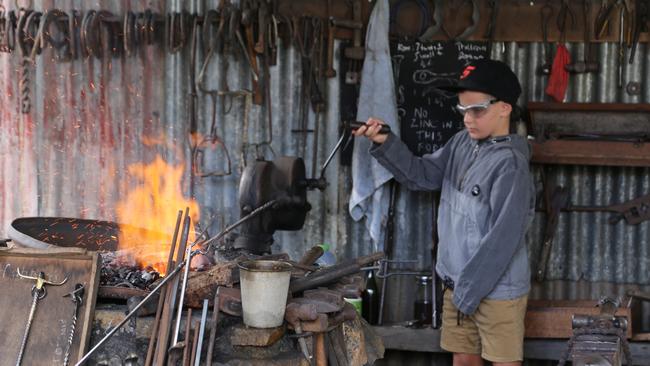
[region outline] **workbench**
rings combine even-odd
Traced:
[[[439,353],[447,353],[440,346],[440,329],[424,328],[419,329],[400,326],[374,326],[373,328],[382,338],[386,350],[394,350],[418,352]],[[566,348],[568,339],[534,339],[526,338],[524,345],[524,357],[528,359],[551,360],[558,360]],[[634,341],[630,341],[630,348],[635,365],[650,365],[650,342]]]

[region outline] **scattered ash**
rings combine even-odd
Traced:
[[[127,256],[117,255],[113,252],[101,253],[102,261],[102,266],[100,274],[100,286],[110,286],[136,288],[144,290],[150,289],[148,287],[162,276],[153,267],[149,266],[142,268],[136,265],[135,261]]]

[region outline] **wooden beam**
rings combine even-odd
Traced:
[[[542,42],[542,24],[541,9],[547,2],[543,1],[525,2],[518,0],[501,0],[499,6],[499,10],[494,29],[494,40],[505,42]],[[443,26],[450,35],[456,35],[472,23],[472,10],[470,2],[453,2],[454,6],[445,1],[443,12]],[[278,12],[284,16],[311,16],[327,18],[327,2],[323,0],[278,0]],[[591,42],[618,42],[619,16],[616,8],[610,20],[609,32],[605,32],[599,39],[595,40],[593,27],[601,2],[591,1],[592,4],[588,20]],[[575,25],[568,17],[565,36],[567,42],[584,42],[584,27],[582,2],[573,1],[568,3],[575,16]],[[487,31],[492,9],[488,5],[488,1],[478,1],[479,7],[479,20],[475,31],[467,40],[486,40],[485,36]],[[557,42],[560,38],[560,32],[556,24],[561,2],[557,0],[548,1],[553,10],[548,27],[548,41],[552,43]],[[347,0],[331,0],[333,16],[343,19],[353,19],[350,4]],[[401,14],[403,21],[412,24],[420,24],[421,20],[419,10],[415,12],[404,9],[405,14]],[[371,3],[365,0],[361,0],[363,25],[367,24],[371,10]],[[343,39],[350,39],[352,35],[351,31],[341,29],[336,31],[336,38]],[[439,41],[450,39],[441,29],[433,36],[433,40]],[[647,32],[642,32],[640,36],[640,42],[647,42],[649,37]],[[435,7],[430,8],[432,15]]]
[[[377,334],[381,336],[386,349],[405,351],[437,353],[447,353],[440,346],[440,330],[436,330],[429,328],[416,329],[397,326],[374,326],[373,329]],[[566,349],[568,339],[526,339],[524,343],[524,357],[528,359],[553,360],[558,360],[562,355]],[[630,348],[635,365],[639,365],[650,366],[650,342],[645,342],[631,341]]]
[[[645,167],[650,166],[650,144],[626,142],[602,141],[558,140],[548,140],[544,142],[531,142],[533,154],[530,162],[545,164],[567,164],[588,165],[611,166],[630,166]]]

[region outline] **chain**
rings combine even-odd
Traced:
[[[21,77],[19,81],[21,97],[21,112],[24,114],[28,114],[31,108],[30,93],[30,85],[29,87],[30,80],[29,76],[31,63],[28,57],[24,57],[22,61],[21,70]]]
[[[625,356],[626,362],[629,365],[633,364],[628,340],[625,332],[623,329],[610,327],[606,328],[586,327],[574,329],[573,334],[569,340],[567,348],[565,352],[559,360],[558,366],[564,366],[568,359],[577,337],[581,335],[615,335],[620,339],[623,352]]]

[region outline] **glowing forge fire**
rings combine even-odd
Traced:
[[[199,206],[195,200],[185,198],[182,192],[182,176],[184,172],[183,164],[176,166],[166,163],[159,155],[154,161],[148,164],[139,163],[130,165],[127,172],[137,183],[116,206],[116,215],[120,226],[118,251],[128,253],[141,268],[151,266],[161,274],[166,272],[166,266],[178,210],[188,207],[193,224],[199,221]],[[190,231],[189,243],[194,240],[194,233]]]

